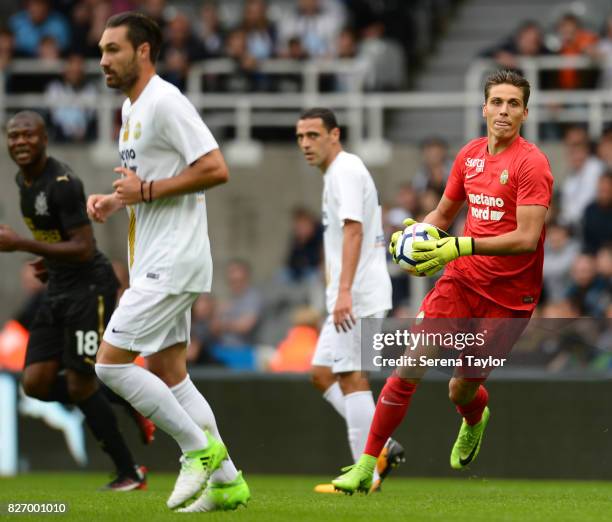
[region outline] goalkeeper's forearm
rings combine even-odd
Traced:
[[[446,216],[437,208],[427,214],[422,221],[424,223],[430,224],[444,231],[448,231],[454,219],[449,216]]]
[[[481,255],[497,256],[501,255],[517,255],[535,252],[537,248],[539,238],[534,238],[521,233],[518,229],[499,236],[474,239],[474,255]]]

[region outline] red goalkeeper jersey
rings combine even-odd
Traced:
[[[467,200],[468,210],[464,234],[476,238],[498,236],[515,230],[517,225],[516,212],[519,205],[534,205],[549,206],[552,193],[553,178],[547,158],[537,147],[519,136],[507,149],[497,155],[489,155],[487,147],[487,138],[475,139],[465,145],[457,155],[445,191],[446,198],[457,201]],[[543,246],[545,231],[543,227],[536,251],[532,253],[500,256],[469,256],[459,258],[447,265],[446,274],[463,282],[478,293],[505,307],[517,310],[533,310],[539,298],[542,286]]]

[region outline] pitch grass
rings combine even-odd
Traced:
[[[170,512],[164,504],[175,478],[172,474],[151,474],[147,492],[116,493],[98,492],[97,488],[108,480],[106,475],[87,473],[37,473],[0,479],[0,519],[20,521],[33,520],[142,522],[199,518],[208,520],[272,522],[279,521],[363,521],[372,522],[419,521],[486,522],[509,521],[533,522],[540,521],[612,521],[612,483],[596,482],[501,480],[462,477],[454,479],[411,479],[391,478],[385,483],[384,492],[370,496],[320,495],[312,492],[313,485],[325,479],[319,477],[246,475],[251,487],[252,499],[247,509],[241,508],[235,512],[185,515]],[[69,506],[69,513],[52,515],[6,515],[6,502],[66,502]]]

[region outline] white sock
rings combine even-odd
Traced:
[[[375,407],[373,396],[371,391],[359,391],[344,396],[349,443],[354,461],[357,461],[364,451],[368,436],[371,423],[374,415]]]
[[[323,394],[323,398],[328,401],[341,416],[346,420],[345,398],[338,382],[334,382]]]
[[[96,375],[111,389],[126,400],[139,412],[146,417],[150,418],[156,425],[175,439],[183,452],[203,449],[208,445],[208,441],[202,429],[198,426],[181,406],[166,384],[154,374],[134,364],[95,364]]]
[[[209,404],[192,382],[188,375],[182,382],[170,388],[172,393],[182,407],[196,424],[202,429],[207,429],[217,440],[222,440],[219,433],[214,414]],[[220,468],[211,475],[212,482],[217,483],[225,483],[233,481],[239,473],[229,456],[222,463]]]

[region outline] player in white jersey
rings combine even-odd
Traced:
[[[209,405],[191,381],[186,371],[186,345],[189,339],[191,305],[200,293],[211,291],[212,266],[206,219],[205,190],[227,181],[227,168],[217,143],[191,103],[173,86],[156,75],[155,64],[161,45],[161,31],[152,19],[139,13],[127,12],[110,17],[100,41],[101,63],[107,85],[123,92],[127,97],[123,107],[119,147],[122,166],[114,170],[122,176],[113,184],[115,191],[110,195],[90,195],[87,205],[89,216],[101,223],[119,209],[126,208],[129,216],[128,251],[130,271],[130,287],[123,295],[107,327],[97,356],[96,373],[103,382],[176,440],[182,450],[181,471],[167,505],[182,511],[205,511],[233,509],[247,502],[250,496],[247,484],[230,459],[219,435],[214,415]],[[135,357],[141,353],[147,357],[149,371],[133,364]]]
[[[391,282],[386,266],[385,238],[383,234],[381,208],[373,178],[360,158],[343,150],[340,140],[340,130],[333,112],[323,108],[314,108],[304,112],[297,123],[296,134],[298,144],[309,164],[322,171],[324,183],[322,208],[323,212],[325,266],[326,272],[326,303],[328,316],[322,329],[312,363],[312,380],[314,385],[346,421],[349,443],[354,459],[358,459],[365,445],[375,406],[367,375],[362,369],[361,352],[362,319],[371,319],[371,323],[376,323],[375,319],[382,319],[391,308]],[[374,479],[374,489],[379,489],[381,480],[403,459],[403,448],[391,438],[382,453]],[[325,493],[334,491],[332,484],[320,484],[314,491]]]

